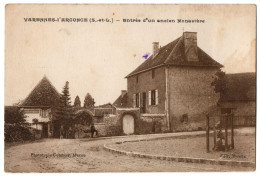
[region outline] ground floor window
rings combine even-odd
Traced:
[[[231,114],[232,113],[232,109],[230,108],[221,108],[221,114]]]
[[[50,110],[48,109],[41,109],[40,112],[40,116],[44,118],[50,117],[49,116]]]
[[[157,105],[158,103],[158,90],[153,90],[149,91],[149,95],[148,93],[149,97],[149,105]]]

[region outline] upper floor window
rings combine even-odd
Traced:
[[[135,93],[137,94],[133,94],[133,107],[140,107],[140,93]]]
[[[136,77],[136,83],[138,83],[139,79],[138,78],[138,74]]]
[[[152,69],[152,79],[154,79],[155,75],[155,71],[156,70]]]
[[[149,105],[158,105],[158,90],[153,90],[149,91],[149,95],[148,93],[149,99]]]
[[[49,116],[49,112],[46,108],[46,110],[41,109],[43,110],[40,110],[40,116],[44,118],[47,118]]]

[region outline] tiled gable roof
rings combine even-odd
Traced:
[[[256,74],[254,73],[238,73],[236,74],[226,74],[227,84],[227,88],[225,94],[221,94],[220,102],[237,101],[256,101]]]
[[[115,107],[119,108],[122,107],[120,108],[124,107],[127,107],[127,93],[123,94],[125,95],[120,95],[115,101],[113,104]]]
[[[175,40],[168,44],[160,48],[159,52],[153,59],[153,55],[152,55],[144,62],[132,72],[128,75],[125,77],[127,78],[134,75],[150,69],[165,65],[186,66],[199,66],[220,67],[218,68],[223,67],[222,65],[213,59],[201,49],[197,46],[198,57],[199,61],[187,61],[185,54],[183,35]]]
[[[44,76],[42,80],[36,86],[27,97],[19,106],[22,107],[46,107],[44,106],[50,107],[57,106],[59,102],[60,95],[55,88],[45,76]]]

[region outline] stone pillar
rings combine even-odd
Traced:
[[[165,108],[166,120],[167,130],[171,130],[170,117],[170,101],[169,86],[169,69],[168,65],[165,69],[166,85],[165,101]]]

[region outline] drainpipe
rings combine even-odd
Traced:
[[[169,66],[166,66],[165,70],[166,84],[166,89],[165,100],[166,98],[165,103],[165,110],[166,116],[167,130],[171,130],[170,121],[170,100],[169,87],[170,89],[169,84]]]

